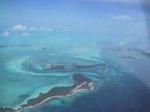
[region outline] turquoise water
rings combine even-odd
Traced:
[[[132,48],[120,47],[120,44],[114,44],[115,41],[117,43],[117,39],[112,42],[109,42],[108,39],[99,39],[98,35],[86,34],[83,33],[79,35],[75,35],[72,33],[66,35],[62,33],[58,35],[57,33],[52,35],[56,38],[50,37],[37,37],[33,36],[32,38],[25,38],[21,39],[20,37],[13,37],[8,40],[4,38],[2,42],[1,40],[1,44],[6,46],[0,48],[0,57],[1,61],[0,68],[0,83],[1,81],[0,90],[1,91],[0,96],[0,107],[5,106],[10,106],[14,108],[18,108],[22,104],[26,103],[29,99],[37,97],[40,93],[46,93],[51,89],[55,87],[64,86],[69,86],[73,84],[72,79],[72,75],[76,73],[80,73],[88,77],[101,82],[95,85],[95,92],[101,85],[101,84],[107,80],[112,80],[127,73],[132,73],[135,71],[135,67],[136,62],[142,58],[143,60],[143,55],[138,52]],[[107,64],[106,68],[100,68],[84,70],[80,71],[81,70],[57,71],[58,70],[52,71],[46,71],[42,69],[49,64],[65,64],[63,65],[76,64],[82,65]],[[57,106],[62,104],[62,102],[69,102],[69,98],[73,100],[70,100],[71,103],[77,97],[62,97],[62,100],[54,99],[46,102],[42,105],[52,105]],[[88,91],[80,92],[75,93],[80,96],[90,93]],[[25,45],[27,46],[20,46]]]

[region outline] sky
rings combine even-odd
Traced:
[[[147,24],[149,20],[150,9],[148,7],[148,0],[143,1],[135,0],[0,0],[0,29],[1,37],[9,36],[13,32],[22,31],[22,36],[30,36],[31,32],[36,30],[39,31],[49,31],[51,32],[57,30],[55,29],[60,29],[65,32],[73,30],[78,30],[89,31],[94,33],[98,33],[102,35],[113,36],[111,35],[121,37],[121,36],[130,37],[148,37],[148,31]]]

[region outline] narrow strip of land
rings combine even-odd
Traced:
[[[28,108],[29,108],[39,105],[48,100],[52,98],[64,96],[68,96],[73,94],[78,90],[83,89],[92,90],[91,83],[95,82],[93,80],[89,78],[84,76],[84,75],[79,74],[75,74],[72,76],[73,82],[72,86],[65,87],[61,86],[63,87],[55,87],[50,90],[46,93],[40,93],[38,97],[29,99],[26,104],[19,105],[21,106],[16,110],[15,110],[12,108],[0,108],[0,112],[20,112],[25,109]]]

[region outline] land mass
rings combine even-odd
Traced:
[[[83,75],[79,74],[75,74],[72,76],[73,82],[74,83],[70,86],[66,87],[61,86],[63,87],[55,87],[50,90],[46,93],[40,93],[38,97],[29,99],[26,104],[24,104],[20,105],[18,109],[16,110],[15,110],[12,108],[0,108],[0,112],[20,112],[27,108],[29,108],[39,105],[48,100],[52,98],[63,96],[68,96],[73,94],[78,90],[83,89],[92,90],[93,87],[90,85],[95,81]]]
[[[106,68],[107,65],[105,64],[100,64],[86,65],[70,64],[66,65],[68,64],[65,65],[63,64],[49,64],[44,68],[42,69],[47,70],[82,70],[89,69],[102,68]]]

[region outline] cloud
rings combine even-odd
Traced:
[[[19,25],[15,25],[12,29],[11,27],[11,30],[18,31],[33,31],[37,30],[37,28],[33,26],[29,26],[18,24]]]
[[[28,28],[24,25],[18,24],[19,25],[15,25],[13,28],[14,30],[21,31],[26,30]]]
[[[131,20],[132,18],[130,16],[126,15],[116,15],[118,16],[113,16],[112,19],[121,20]]]
[[[6,31],[13,32],[27,32],[38,31],[42,31],[43,33],[43,31],[47,32],[51,32],[55,30],[54,29],[50,27],[41,26],[41,27],[34,26],[30,26],[18,24],[16,25],[15,25],[9,28],[6,28],[5,31],[8,30]]]
[[[22,33],[22,36],[30,36],[30,34],[31,33],[26,32]]]
[[[2,36],[9,36],[11,34],[7,31],[3,32]]]

